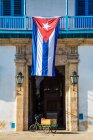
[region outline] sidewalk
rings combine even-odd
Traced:
[[[7,132],[3,133],[5,132],[0,132],[0,140],[93,140],[93,135],[92,131],[91,133],[85,132],[80,132],[74,133],[59,131],[55,134],[49,133],[50,134],[46,134],[43,132],[30,132],[26,131],[28,132]]]

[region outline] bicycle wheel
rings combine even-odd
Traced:
[[[29,130],[33,132],[36,131],[36,127],[33,123],[29,128]]]
[[[38,128],[39,126],[39,130],[43,130],[43,128],[41,124],[39,124]]]
[[[51,131],[52,133],[56,133],[57,128],[55,127],[51,127]]]
[[[43,129],[46,134],[48,134],[50,130],[50,126],[44,126]]]

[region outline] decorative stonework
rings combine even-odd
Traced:
[[[58,41],[56,55],[56,66],[65,66],[65,91],[66,115],[66,130],[69,131],[77,131],[78,129],[78,86],[77,84],[74,88],[76,90],[73,90],[73,87],[70,83],[70,76],[73,71],[77,71],[78,73],[78,45],[82,44],[84,41],[87,42],[83,39],[59,39]],[[16,63],[16,74],[20,72],[24,75],[24,81],[21,92],[18,92],[19,89],[17,85],[16,86],[16,99],[17,103],[16,110],[17,117],[16,115],[17,121],[17,131],[28,130],[28,90],[28,66],[31,66],[32,62],[31,57],[32,57],[31,46],[31,39],[2,39],[0,42],[2,46],[4,45],[8,46],[6,45],[16,46],[15,65]],[[93,43],[93,41],[87,40],[92,43]]]
[[[64,65],[65,67],[65,82],[66,88],[65,86],[66,102],[66,129],[69,131],[77,131],[78,129],[78,108],[77,99],[77,95],[74,97],[71,96],[76,94],[73,93],[72,86],[70,84],[70,75],[73,70],[77,71],[78,63],[78,50],[77,46],[72,46],[68,47],[68,45],[66,46],[61,46],[62,40],[59,40],[59,42],[56,53],[56,66],[60,66]],[[23,89],[22,99],[20,100],[23,100],[23,104],[21,104],[20,104],[18,99],[20,97],[17,97],[17,105],[18,103],[20,107],[19,108],[22,108],[23,106],[23,112],[21,113],[21,117],[23,116],[23,124],[22,125],[20,124],[22,127],[21,129],[24,130],[28,130],[28,125],[27,127],[28,119],[28,86],[28,66],[31,66],[31,54],[32,54],[31,50],[31,46],[30,45],[28,46],[17,46],[16,49],[16,66],[18,71],[20,70],[22,72],[24,68],[24,70],[23,74],[26,79]],[[22,120],[21,122],[19,118],[17,127],[19,125],[19,121],[20,122],[22,123]],[[22,59],[24,63],[24,67],[22,65]],[[19,115],[20,117],[20,114],[18,113],[17,117],[17,119]],[[17,108],[18,111],[16,112],[20,112],[19,111],[19,109]],[[20,130],[20,127],[19,128],[16,130]],[[75,87],[76,89],[77,90],[77,87]],[[79,92],[75,92],[77,93],[78,93]],[[75,106],[76,108],[73,107]],[[25,109],[25,113],[24,111]]]
[[[58,39],[58,44],[57,45],[58,49],[60,47],[68,47],[66,48],[71,47],[80,46],[80,45],[84,46],[85,45],[89,45],[89,44],[93,46],[93,39],[91,38],[65,38],[61,39]],[[4,38],[6,39],[2,38],[0,40],[0,45],[3,46],[31,46],[32,42],[32,39],[30,38]]]

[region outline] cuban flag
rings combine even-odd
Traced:
[[[55,76],[55,60],[56,48],[58,33],[59,17],[53,18],[45,18],[37,17],[33,17],[33,27],[32,44],[32,75],[37,76]]]

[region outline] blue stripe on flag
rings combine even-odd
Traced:
[[[32,40],[32,75],[36,75],[36,68],[37,54],[37,26],[35,22],[34,21],[33,19],[33,32],[32,37],[33,35]]]
[[[58,23],[55,29],[55,35],[54,48],[54,55],[52,68],[52,76],[55,76],[55,62],[56,50],[57,42],[58,34],[59,22]]]
[[[52,70],[53,64],[54,54],[54,50],[55,36],[55,28],[51,35],[49,39],[49,43],[48,56],[48,76],[52,76]]]
[[[42,61],[42,76],[47,76],[48,68],[48,41],[46,42],[45,43],[43,39],[43,50],[42,54],[43,52]]]

